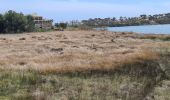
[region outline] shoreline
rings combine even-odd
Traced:
[[[114,31],[117,32],[134,32],[142,34],[170,34],[170,31],[168,31],[168,28],[170,24],[162,24],[158,25],[147,25],[135,26],[131,26],[117,27],[105,27],[101,28],[103,27],[99,28],[94,28],[97,30],[106,30],[114,32]]]

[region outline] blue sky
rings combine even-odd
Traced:
[[[22,12],[25,14],[38,13],[36,14],[41,15],[47,18],[55,19],[54,20],[55,22],[64,21],[75,20],[79,20],[98,17],[102,18],[107,17],[131,16],[137,16],[141,14],[149,14],[166,13],[170,12],[170,0],[1,0],[0,7],[0,13],[4,13],[6,11],[10,10],[14,10],[18,12]]]

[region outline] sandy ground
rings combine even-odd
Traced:
[[[108,69],[113,66],[122,63],[122,61],[130,60],[133,56],[131,55],[135,55],[147,50],[144,50],[143,46],[149,44],[153,44],[154,42],[150,40],[144,39],[138,39],[139,35],[134,33],[120,33],[101,31],[65,31],[61,32],[58,31],[54,32],[35,33],[15,34],[5,34],[7,35],[1,34],[0,37],[0,64],[1,68],[23,69],[50,70],[62,70],[66,68],[69,70],[73,70],[73,67],[81,69],[82,68],[88,69],[91,68],[103,68]]]

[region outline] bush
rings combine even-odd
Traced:
[[[55,23],[55,27],[65,29],[67,28],[67,23]]]
[[[48,32],[53,30],[51,29],[47,29],[39,28],[35,28],[35,30],[33,31],[38,32]]]

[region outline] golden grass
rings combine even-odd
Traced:
[[[114,100],[121,99],[143,99],[147,94],[147,99],[154,85],[164,78],[164,74],[161,69],[158,68],[156,61],[160,61],[161,54],[166,51],[166,52],[170,51],[170,41],[153,41],[146,39],[139,39],[137,34],[127,33],[119,33],[100,31],[65,31],[63,32],[30,33],[23,34],[7,35],[0,35],[0,52],[0,67],[1,75],[0,87],[2,92],[0,96],[1,99],[29,99],[27,100],[37,99],[41,100],[46,99],[66,99],[78,99],[76,100],[85,99],[83,100],[100,99]]]
[[[110,71],[118,68],[124,65],[130,64],[132,65],[139,62],[146,61],[146,62],[151,60],[155,60],[159,58],[159,57],[156,53],[149,51],[140,51],[140,52],[128,55],[127,55],[111,56],[109,57],[97,54],[82,54],[76,55],[76,54],[60,56],[61,57],[54,56],[48,57],[50,58],[40,59],[36,59],[34,60],[35,62],[40,64],[45,63],[51,63],[49,64],[43,68],[38,68],[38,71],[45,73],[68,73],[80,72],[97,71]],[[60,62],[62,64],[55,64],[56,62]]]
[[[148,41],[136,38],[136,34],[107,32],[99,31],[67,31],[63,32],[58,32],[36,33],[23,34],[13,35],[0,35],[6,40],[0,40],[0,46],[1,44],[0,51],[1,54],[0,59],[0,68],[4,70],[10,69],[15,70],[36,70],[45,73],[55,73],[78,72],[83,72],[95,70],[104,71],[109,71],[119,67],[123,65],[130,64],[143,61],[155,60],[159,58],[159,56],[155,50],[148,50],[149,46],[148,47],[149,43],[154,47],[159,45],[156,43],[152,43],[148,42]],[[57,51],[58,48],[62,48],[63,50]],[[20,40],[20,38],[24,38],[24,40]],[[12,42],[5,42],[10,40]],[[60,42],[65,41],[67,42]],[[10,48],[9,46],[10,43]]]

